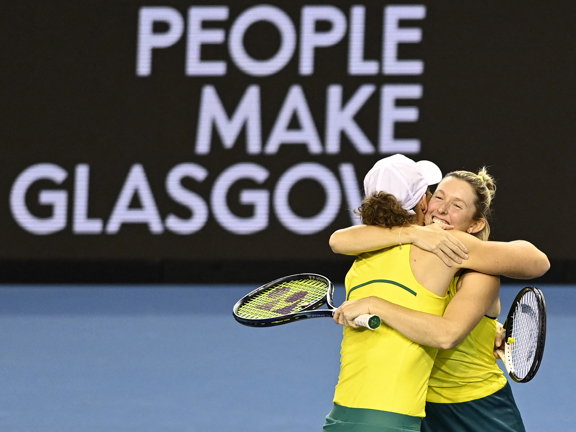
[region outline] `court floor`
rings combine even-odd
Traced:
[[[266,329],[244,327],[232,319],[231,310],[237,299],[255,287],[222,285],[156,286],[18,286],[0,285],[0,430],[4,432],[133,432],[244,431],[249,432],[320,431],[325,417],[331,408],[333,391],[338,376],[341,329],[329,319],[317,319]],[[548,306],[548,328],[546,350],[541,368],[534,380],[526,384],[511,383],[528,432],[573,430],[576,423],[576,408],[573,393],[576,383],[573,361],[576,353],[576,286],[542,285]],[[523,285],[507,285],[502,288],[503,310],[507,310],[514,296]],[[336,302],[342,301],[343,287],[337,286]]]

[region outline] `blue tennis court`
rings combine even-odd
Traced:
[[[234,321],[230,312],[237,299],[254,287],[245,285],[127,286],[42,286],[2,285],[0,291],[0,430],[7,432],[96,432],[248,431],[252,432],[319,431],[332,404],[332,395],[338,373],[341,329],[329,319],[318,319],[265,329],[245,328]],[[576,286],[542,285],[548,306],[548,332],[543,364],[534,380],[526,384],[511,383],[528,431],[571,431],[576,421],[572,389],[576,387],[576,375],[571,367],[576,353]],[[502,290],[503,311],[507,310],[514,296],[523,285],[505,285]],[[342,301],[343,287],[337,286],[336,302]]]

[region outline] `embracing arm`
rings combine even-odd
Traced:
[[[408,338],[419,344],[443,349],[451,349],[458,345],[480,321],[487,312],[498,300],[500,283],[497,277],[474,272],[470,272],[462,276],[459,290],[449,304],[443,316],[439,316],[409,309],[387,301],[378,297],[370,297],[355,301],[348,301],[338,308],[334,315],[334,319],[337,323],[352,327],[357,327],[352,320],[363,313],[377,314],[382,319],[384,323],[393,328]]]
[[[399,233],[401,227],[385,228],[377,226],[357,225],[335,231],[331,236],[329,242],[332,251],[336,253],[348,255],[358,255],[365,252],[369,252],[396,245],[398,245],[402,239]]]
[[[500,275],[516,279],[530,279],[542,276],[549,270],[550,264],[546,255],[529,242],[522,240],[507,242],[482,241],[468,234],[460,232],[454,232],[454,235],[458,237],[467,247],[469,251],[469,259],[462,263],[459,267],[471,269],[481,272],[494,275]]]
[[[435,224],[427,227],[414,225],[403,227],[386,228],[378,226],[358,225],[336,231],[331,235],[329,243],[333,252],[348,255],[355,255],[401,244],[413,244],[440,257],[446,265],[451,266],[452,262],[460,263],[467,258],[467,250],[463,243],[449,232]]]

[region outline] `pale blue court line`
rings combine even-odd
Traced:
[[[256,432],[283,431],[319,431],[330,407],[338,372],[341,329],[329,319],[322,318],[266,329],[245,327],[235,322],[231,315],[232,306],[240,296],[254,288],[250,286],[72,286],[0,286],[0,430],[10,432],[129,432],[225,431],[232,430]],[[529,432],[571,430],[576,421],[572,390],[576,385],[572,364],[576,353],[576,286],[543,286],[549,310],[547,346],[542,366],[534,380],[527,384],[511,384]],[[507,310],[515,294],[524,284],[502,288],[503,311]],[[337,287],[336,303],[343,300],[343,288]]]

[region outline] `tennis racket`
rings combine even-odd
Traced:
[[[333,303],[334,286],[329,279],[321,275],[310,273],[301,273],[280,278],[263,285],[242,298],[234,305],[233,312],[234,318],[240,323],[248,326],[263,327],[275,326],[309,318],[324,317],[332,317],[335,310]],[[374,330],[380,326],[381,321],[378,316],[366,314],[355,318],[355,324]],[[317,309],[325,304],[329,309]]]
[[[535,287],[525,287],[518,294],[512,304],[504,325],[504,349],[497,350],[503,362],[510,377],[515,381],[521,383],[528,382],[536,375],[542,360],[545,345],[546,331],[546,306],[543,292]]]

